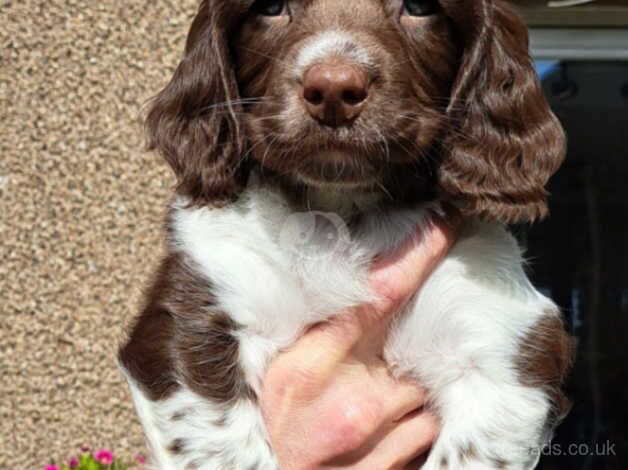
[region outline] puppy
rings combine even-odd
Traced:
[[[444,200],[457,204],[466,216],[466,229],[452,252],[399,314],[388,336],[384,356],[395,376],[415,379],[429,390],[431,405],[443,426],[423,469],[529,469],[536,466],[540,449],[568,408],[560,387],[570,360],[570,344],[557,307],[534,288],[524,273],[521,251],[503,226],[533,221],[547,215],[545,184],[564,159],[564,134],[543,97],[527,49],[527,31],[520,17],[502,0],[203,0],[190,30],[184,56],[171,81],[153,102],[147,121],[151,144],[169,163],[178,177],[178,194],[169,216],[169,251],[148,294],[147,302],[119,356],[150,446],[154,465],[160,469],[277,469],[257,403],[267,363],[307,328],[340,310],[373,299],[366,285],[367,269],[375,256],[392,248],[419,227],[426,227]]]

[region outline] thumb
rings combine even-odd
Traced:
[[[451,247],[455,242],[462,223],[462,218],[459,212],[452,206],[444,206],[445,217],[436,215],[428,221],[427,227],[420,227],[398,247],[376,261],[372,267],[369,280],[373,291],[377,298],[372,304],[376,312],[381,316],[385,317],[396,311],[400,305],[406,302],[411,296],[415,294],[446,255]]]

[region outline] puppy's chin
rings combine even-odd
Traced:
[[[374,187],[381,179],[381,171],[376,168],[369,156],[343,150],[323,150],[309,156],[299,168],[294,172],[294,178],[301,183],[314,188],[339,190],[366,189]]]

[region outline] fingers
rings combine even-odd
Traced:
[[[363,469],[381,469],[400,470],[405,468],[413,460],[429,451],[439,432],[439,424],[437,419],[432,413],[426,412],[421,413],[411,416],[401,422],[386,435],[378,444],[364,463]]]
[[[386,418],[392,423],[396,423],[400,421],[407,415],[424,406],[426,399],[426,391],[414,383],[407,381],[395,381],[392,385],[388,387],[390,389],[384,391],[386,399]]]
[[[372,436],[360,450],[328,460],[324,468],[332,469],[349,468],[356,470],[401,470],[422,455],[428,452],[439,432],[439,423],[434,414],[423,411],[411,415],[394,426]]]
[[[376,311],[383,315],[393,312],[397,307],[415,293],[446,254],[454,242],[461,222],[461,217],[455,209],[451,208],[447,212],[447,220],[436,216],[428,228],[416,232],[399,247],[375,263],[370,274],[371,287],[380,300],[374,304]]]

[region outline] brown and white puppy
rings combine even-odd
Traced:
[[[170,250],[128,341],[119,353],[158,469],[276,469],[256,400],[268,361],[310,325],[327,319],[331,313],[370,299],[365,281],[367,268],[373,258],[427,223],[442,199],[455,200],[469,218],[464,237],[400,315],[387,340],[385,358],[395,374],[417,379],[430,390],[431,404],[442,420],[442,430],[424,469],[528,469],[537,465],[538,452],[567,408],[560,387],[570,359],[569,343],[556,306],[532,287],[523,270],[520,249],[501,224],[532,221],[547,214],[545,184],[564,158],[564,135],[543,97],[527,49],[527,31],[520,17],[501,0],[203,0],[189,34],[185,54],[170,84],[155,98],[147,121],[152,147],[160,151],[178,176],[178,195],[170,216]]]

